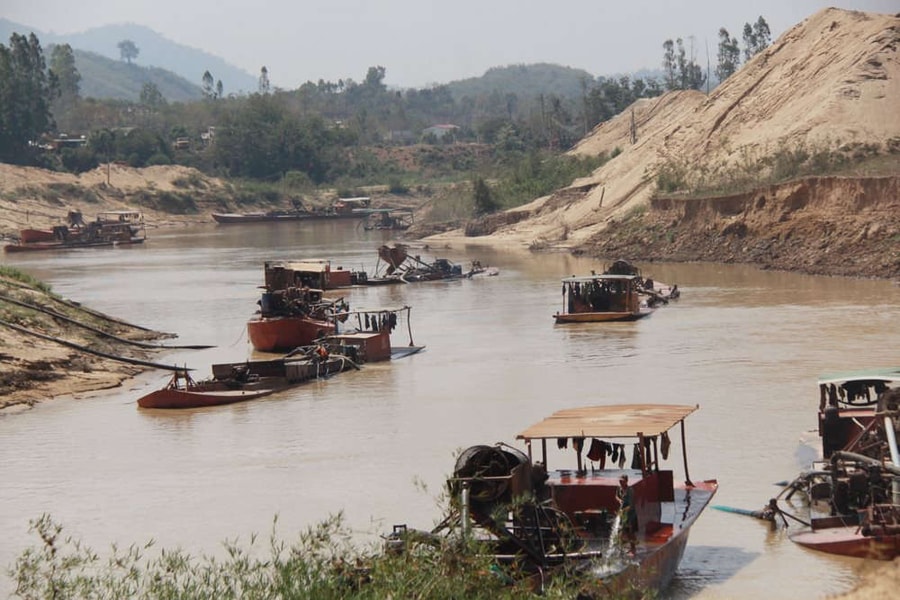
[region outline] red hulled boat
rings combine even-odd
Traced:
[[[346,314],[349,305],[341,299],[337,300],[324,299],[322,290],[291,286],[280,289],[274,289],[268,285],[260,300],[260,310],[247,323],[248,336],[254,349],[261,352],[288,352],[298,347],[310,345],[320,338],[335,333],[337,320],[341,314]]]
[[[692,481],[688,473],[683,421],[697,406],[639,404],[585,407],[559,411],[516,436],[526,444],[525,453],[507,444],[471,447],[460,454],[448,484],[454,499],[450,514],[434,531],[410,535],[405,525],[396,526],[387,543],[397,549],[415,539],[432,540],[443,531],[459,531],[483,543],[495,565],[512,577],[524,577],[540,586],[555,573],[579,573],[600,592],[615,594],[627,589],[662,590],[671,582],[684,552],[691,527],[717,491],[716,480]],[[676,483],[673,470],[662,467],[670,452],[669,430],[681,426],[681,451],[672,455],[684,455],[684,483]],[[550,445],[566,452],[574,449],[575,467],[549,470]],[[540,447],[540,462],[532,458],[535,443]]]
[[[851,557],[891,560],[900,555],[900,453],[897,442],[900,425],[900,367],[830,374],[820,378],[819,427],[822,457],[781,491],[758,516],[788,525],[788,518],[803,525],[788,536],[795,543],[814,550]],[[791,500],[798,494],[804,499],[799,505]]]
[[[213,378],[195,382],[186,370],[176,370],[166,386],[139,398],[137,403],[140,408],[170,409],[196,408],[225,405],[257,399],[300,384],[308,380],[357,367],[356,362],[340,352],[341,348],[324,345],[307,347],[302,355],[272,360],[217,364],[212,366]]]

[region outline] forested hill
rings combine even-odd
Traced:
[[[170,71],[157,67],[145,67],[107,58],[96,53],[74,49],[76,66],[81,76],[81,92],[84,97],[134,101],[139,100],[144,83],[153,83],[167,101],[182,102],[199,100],[203,97],[201,87]]]
[[[12,33],[28,34],[34,32],[45,47],[54,44],[69,44],[73,49],[92,52],[113,60],[119,60],[121,55],[117,44],[124,40],[132,40],[139,51],[133,63],[170,71],[197,86],[201,85],[204,72],[209,71],[215,79],[222,80],[225,94],[257,91],[257,77],[227,63],[224,59],[201,50],[176,43],[149,28],[133,24],[109,25],[93,28],[83,32],[61,35],[40,31],[32,27],[0,18],[0,43],[6,43]],[[84,76],[80,62],[77,66]],[[163,92],[171,100],[177,99],[168,96]]]
[[[582,98],[586,81],[589,86],[594,80],[594,76],[584,70],[547,63],[526,65],[522,64],[491,68],[482,76],[452,82],[447,85],[454,99],[458,100],[466,96],[474,98],[486,96],[496,93],[504,94],[513,94],[522,98],[534,98],[542,94],[552,94],[567,98]]]

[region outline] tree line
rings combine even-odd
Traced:
[[[662,63],[664,74],[665,90],[700,90],[707,82],[708,76],[698,62],[693,42],[693,38],[689,38],[690,45],[687,49],[682,38],[678,38],[674,41],[668,38],[663,44],[664,55]],[[741,48],[737,40],[723,26],[718,33],[719,40],[716,65],[714,73],[720,83],[737,71],[741,64]],[[749,61],[752,57],[766,49],[771,44],[771,31],[765,19],[760,15],[755,23],[745,23],[743,30],[743,52],[744,62]]]
[[[448,84],[419,89],[391,90],[384,83],[386,68],[372,65],[362,80],[308,81],[294,90],[272,89],[266,67],[261,68],[257,93],[224,97],[223,83],[207,70],[200,78],[202,101],[170,104],[151,81],[144,84],[137,101],[105,100],[80,97],[80,79],[70,45],[53,45],[48,66],[37,36],[12,34],[8,47],[0,43],[0,161],[84,171],[110,159],[140,166],[178,162],[220,175],[275,181],[289,173],[300,173],[313,184],[330,183],[347,176],[362,179],[383,173],[386,168],[363,149],[382,144],[428,141],[438,144],[460,142],[489,145],[497,162],[538,150],[556,152],[570,148],[594,126],[617,115],[637,99],[657,96],[668,90],[701,88],[707,78],[696,61],[695,49],[680,39],[664,42],[663,79],[582,77],[580,99],[545,92],[532,96],[496,91],[455,98]],[[716,76],[722,80],[738,69],[740,57],[737,41],[722,27]],[[769,27],[761,17],[744,28],[744,55],[745,61],[769,45]],[[85,146],[65,149],[55,156],[44,151],[42,139],[62,130],[86,134]],[[118,44],[122,60],[130,63],[140,51],[132,41],[124,40]],[[428,137],[428,127],[438,122],[458,125],[450,134]],[[187,149],[174,143],[185,138],[191,141]]]

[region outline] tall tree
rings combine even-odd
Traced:
[[[262,65],[258,82],[258,89],[259,93],[264,95],[269,94],[270,90],[270,83],[267,66],[263,66]]]
[[[762,16],[759,16],[756,22],[752,24],[746,22],[743,29],[744,54],[745,62],[768,47],[771,42],[771,33],[768,24]]]
[[[71,106],[80,97],[80,86],[81,76],[76,67],[73,49],[69,44],[53,45],[50,61],[50,69],[56,77],[58,82],[60,95],[59,100],[67,106]]]
[[[731,36],[725,28],[720,28],[719,33],[719,39],[717,59],[717,65],[715,71],[716,77],[722,82],[736,71],[739,65],[740,57],[740,51],[737,39]]]
[[[756,22],[753,26],[754,33],[756,38],[756,54],[766,49],[771,44],[771,32],[768,24],[762,16],[759,16]]]
[[[386,69],[382,66],[373,66],[368,69],[366,77],[363,85],[373,93],[385,92],[386,88],[383,82],[386,74]]]
[[[474,202],[473,211],[475,216],[481,216],[495,212],[499,209],[499,204],[493,195],[489,187],[483,178],[477,176],[473,182],[473,198]]]
[[[676,41],[677,48],[676,57],[676,63],[678,75],[677,79],[678,83],[678,89],[684,90],[688,88],[688,75],[689,71],[686,53],[682,39],[678,38]]]
[[[744,49],[743,48],[745,62],[750,60],[756,53],[756,49],[757,43],[755,34],[753,28],[749,23],[745,23],[742,33]]]
[[[211,73],[207,69],[204,73],[202,77],[202,91],[204,98],[209,99],[215,99],[214,83],[214,79]]]
[[[80,86],[81,76],[76,67],[74,54],[70,44],[53,45],[50,57],[50,77],[58,84],[59,94],[51,103],[51,112],[57,125],[67,131],[75,125],[70,118],[76,114],[80,98]]]
[[[127,39],[121,41],[117,44],[120,54],[121,59],[131,64],[132,60],[136,59],[139,54],[139,49],[133,41]]]
[[[666,54],[663,65],[672,71],[666,75],[666,80],[667,89],[679,89],[683,90],[692,89],[701,89],[706,80],[702,67],[696,62],[692,43],[691,51],[689,57],[682,39],[678,38],[674,46],[669,39],[664,44]]]
[[[38,39],[33,32],[28,37],[13,33],[8,48],[0,43],[0,162],[29,163],[35,156],[36,148],[34,144],[42,135],[54,126],[50,110],[51,103],[59,93],[56,75],[47,72],[45,59]]]
[[[675,46],[672,40],[669,39],[664,42],[663,46],[664,50],[663,65],[665,76],[665,86],[667,90],[673,90],[677,88],[676,75],[677,63],[676,65]]]

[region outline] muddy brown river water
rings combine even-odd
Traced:
[[[640,264],[645,274],[680,287],[682,298],[636,323],[555,326],[551,315],[561,307],[560,278],[603,268],[602,262],[560,254],[536,255],[478,246],[458,246],[417,251],[467,264],[472,258],[500,269],[500,276],[458,281],[350,289],[343,292],[355,309],[411,305],[413,341],[426,346],[425,352],[388,364],[375,364],[256,401],[219,408],[167,412],[138,410],[135,399],[167,381],[165,372],[147,373],[113,391],[45,402],[28,411],[0,415],[0,566],[9,566],[24,548],[37,542],[27,532],[29,519],[48,513],[96,550],[155,538],[159,545],[209,554],[221,553],[223,540],[269,534],[276,514],[279,534],[286,538],[340,510],[361,541],[370,540],[399,522],[426,529],[440,519],[437,500],[457,450],[480,443],[515,442],[515,434],[556,409],[624,401],[699,404],[701,409],[686,422],[692,479],[718,478],[721,487],[713,503],[755,510],[777,493],[776,482],[792,478],[816,456],[817,375],[832,371],[900,364],[900,288],[894,282],[814,277],[711,264]],[[171,364],[187,364],[206,377],[211,363],[243,360],[252,353],[243,326],[256,307],[264,260],[321,257],[347,268],[373,270],[384,232],[367,232],[353,223],[214,225],[150,233],[145,246],[3,257],[4,261],[45,280],[60,294],[138,324],[178,334],[180,343],[217,345],[206,351],[178,351],[155,358]],[[759,520],[709,509],[698,520],[668,598],[821,598],[850,588],[864,563],[803,550]],[[11,593],[12,581],[0,575],[0,596]]]

